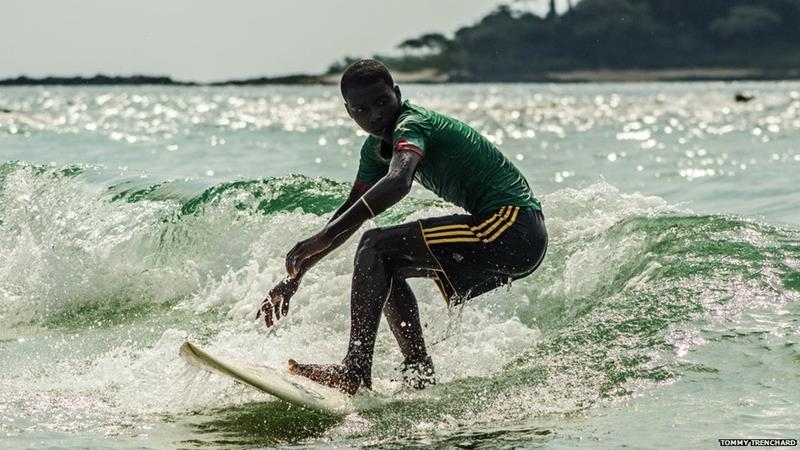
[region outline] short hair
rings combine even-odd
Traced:
[[[393,87],[394,83],[393,79],[387,67],[382,63],[373,59],[363,59],[351,64],[346,68],[342,75],[340,83],[340,89],[343,97],[348,90],[354,87],[365,85],[379,81],[384,82]]]

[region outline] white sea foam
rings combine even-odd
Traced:
[[[481,429],[511,435],[523,428],[557,430],[546,437],[552,448],[612,446],[670,438],[679,446],[698,434],[718,434],[737,426],[786,436],[798,420],[790,406],[798,400],[790,375],[797,356],[796,234],[715,216],[641,220],[673,211],[667,203],[688,202],[702,214],[739,213],[776,223],[797,224],[797,83],[749,83],[758,98],[747,105],[734,104],[731,96],[742,85],[722,83],[407,86],[406,97],[472,124],[498,144],[528,178],[543,203],[551,240],[547,261],[534,275],[449,312],[429,280],[413,281],[441,385],[423,392],[407,391],[391,380],[400,357],[389,331],[382,325],[376,349],[375,386],[379,394],[366,408],[376,426],[348,420],[339,433],[358,433],[353,447],[411,435],[430,446],[449,438],[481,443]],[[192,339],[221,355],[282,365],[288,357],[319,363],[342,358],[347,341],[349,282],[357,236],[310,272],[293,302],[290,315],[269,332],[253,319],[256,305],[282,274],[283,257],[294,242],[316,231],[326,219],[288,209],[264,213],[253,193],[272,198],[265,188],[232,189],[180,211],[187,198],[168,195],[174,183],[136,200],[131,195],[112,202],[103,182],[137,179],[125,187],[185,177],[204,185],[297,173],[351,181],[363,136],[345,114],[331,87],[280,87],[260,88],[18,88],[3,90],[0,136],[3,158],[50,164],[51,168],[0,165],[0,426],[1,446],[96,446],[104,432],[118,437],[101,443],[123,446],[120,434],[138,437],[129,447],[156,447],[153,428],[166,422],[165,443],[203,438],[174,424],[189,412],[223,407],[246,412],[243,402],[266,400],[266,396],[186,366],[175,353],[183,339]],[[101,176],[59,174],[58,164],[103,163]],[[412,218],[456,212],[453,207],[416,207]],[[685,405],[692,406],[691,422],[705,425],[686,431]],[[623,400],[607,408],[587,409],[608,399]],[[619,426],[635,419],[647,433]],[[663,391],[652,386],[673,381]]]
[[[327,219],[297,211],[266,215],[237,212],[233,200],[223,200],[189,215],[177,216],[179,205],[171,201],[112,202],[77,176],[35,175],[30,167],[17,170],[5,179],[3,195],[4,226],[2,279],[4,321],[37,321],[47,314],[58,314],[112,300],[115,307],[166,305],[175,317],[169,329],[159,332],[160,323],[148,321],[116,325],[80,346],[74,341],[62,341],[63,352],[79,355],[77,361],[62,359],[56,370],[31,363],[56,397],[78,395],[93,399],[92,391],[110,413],[131,417],[142,414],[159,414],[259,400],[259,394],[187,366],[177,357],[177,348],[184,339],[197,341],[216,354],[282,367],[289,357],[308,362],[336,362],[344,356],[349,329],[349,286],[357,235],[309,272],[291,305],[290,314],[269,332],[254,317],[255,310],[269,288],[284,276],[283,257],[294,242],[317,231]],[[626,247],[607,252],[601,243],[575,249],[565,268],[540,273],[449,311],[430,281],[414,281],[427,339],[442,384],[467,377],[488,377],[516,358],[535,348],[541,334],[534,324],[520,322],[519,311],[536,307],[537,297],[543,294],[562,297],[588,293],[609,276],[607,272],[586,270],[595,265],[624,257]],[[544,203],[555,205],[547,212],[552,246],[596,235],[622,217],[650,213],[666,206],[662,200],[640,196],[624,195],[601,183],[582,190],[562,190],[544,198]],[[398,392],[394,369],[402,359],[384,323],[376,345],[375,369],[376,388],[384,393]],[[452,207],[428,207],[414,213],[409,219],[459,212]],[[23,379],[17,378],[6,387],[20,394],[33,388]],[[587,212],[587,205],[604,210],[601,217]],[[148,327],[144,334],[151,336],[135,339],[138,327]],[[94,333],[90,328],[77,331],[76,336]],[[103,314],[93,318],[103,328]],[[193,326],[181,325],[194,315]],[[90,414],[78,407],[72,414]]]

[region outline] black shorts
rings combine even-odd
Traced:
[[[495,212],[481,215],[454,215],[419,220],[426,245],[439,266],[434,279],[449,305],[455,305],[532,273],[542,263],[547,247],[548,237],[542,212],[528,207],[504,206]]]

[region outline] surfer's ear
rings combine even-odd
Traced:
[[[402,96],[401,91],[398,85],[395,84],[393,88],[395,94],[398,101],[398,102],[402,101]]]

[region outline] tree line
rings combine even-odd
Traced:
[[[753,68],[768,70],[788,70],[800,68],[800,0],[583,0],[571,3],[566,13],[556,14],[554,1],[550,0],[550,11],[543,17],[519,9],[516,4],[500,6],[477,23],[457,30],[451,38],[439,33],[429,33],[405,40],[398,45],[402,56],[376,56],[394,70],[407,71],[434,69],[451,75],[452,80],[537,80],[546,72],[590,69]],[[337,73],[357,58],[349,57],[332,65],[328,72]]]

